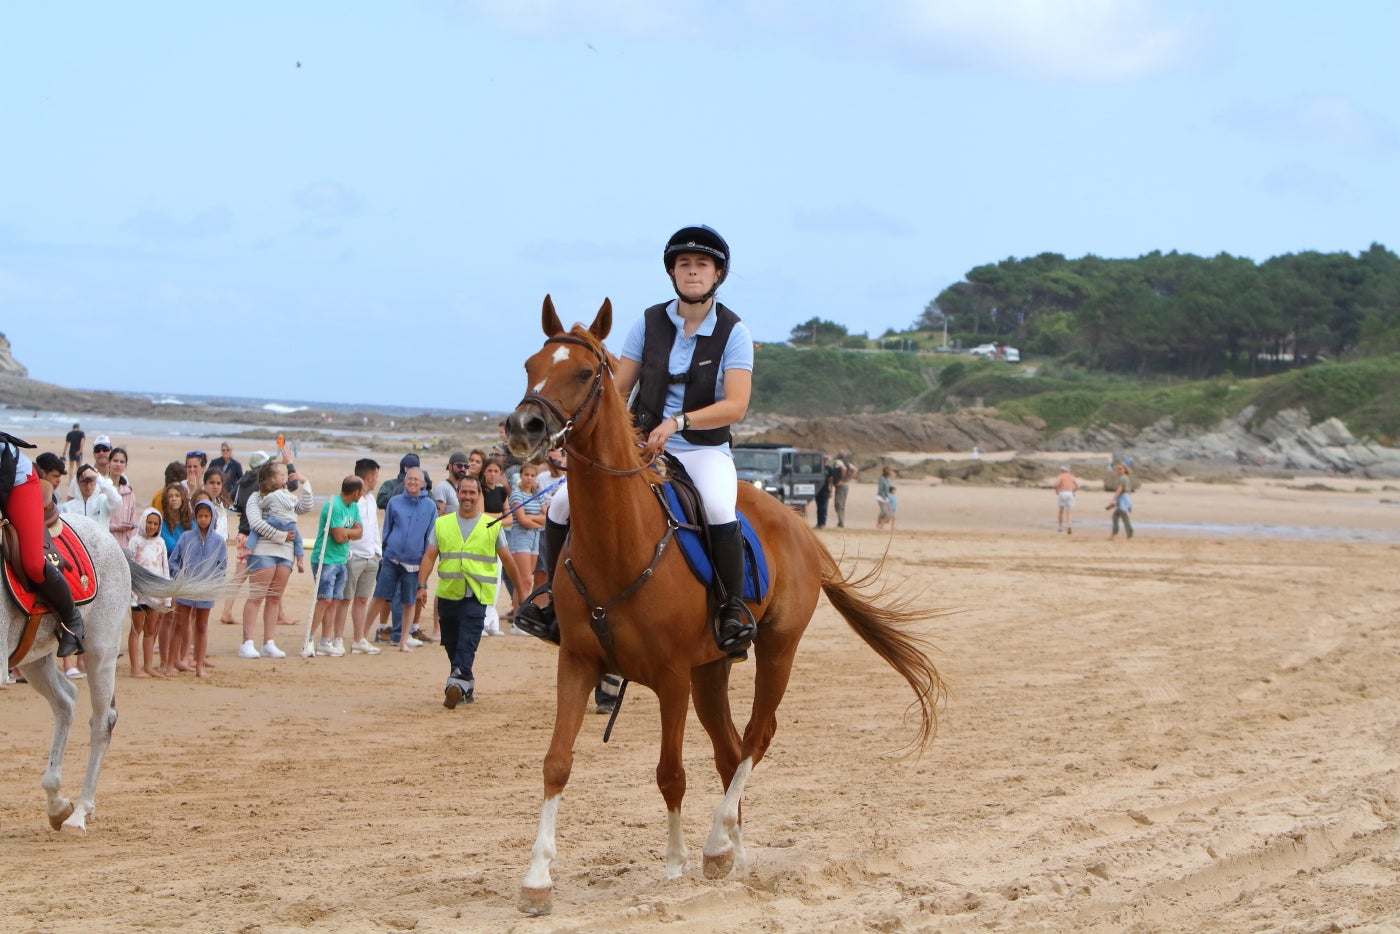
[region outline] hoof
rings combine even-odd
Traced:
[[[84,824],[80,823],[64,822],[58,829],[59,835],[66,839],[83,839],[86,835],[86,829]]]
[[[541,889],[521,886],[518,903],[518,907],[521,912],[531,916],[538,916],[550,913],[552,909],[552,889],[548,888]]]
[[[72,814],[74,810],[74,804],[70,801],[65,803],[64,809],[58,813],[48,815],[48,820],[53,830],[57,831],[61,830],[65,822]]]
[[[734,864],[734,857],[732,849],[713,855],[705,853],[703,871],[706,879],[719,879],[727,877],[730,873]]]

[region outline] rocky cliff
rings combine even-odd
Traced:
[[[27,368],[14,359],[11,352],[10,343],[3,333],[0,333],[0,375],[9,375],[23,377],[27,377],[28,373]]]

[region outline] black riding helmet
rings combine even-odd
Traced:
[[[719,274],[714,288],[699,300],[705,301],[712,297],[720,284],[726,279],[729,265],[730,253],[727,243],[717,231],[707,225],[696,225],[682,228],[672,235],[667,242],[663,255],[664,262],[668,277],[672,275],[677,256],[684,253],[698,253],[710,256],[714,259]]]

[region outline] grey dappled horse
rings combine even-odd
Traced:
[[[84,836],[87,816],[93,812],[99,773],[117,718],[114,694],[116,665],[133,591],[139,601],[153,604],[166,598],[181,597],[194,600],[223,598],[230,591],[221,574],[211,578],[195,575],[168,581],[134,564],[109,532],[85,516],[62,516],[87,547],[99,583],[95,599],[81,608],[86,626],[84,642],[88,685],[92,703],[90,754],[81,794],[76,803],[61,795],[62,761],[74,715],[78,687],[54,664],[56,618],[51,614],[43,616],[32,648],[18,666],[30,686],[47,700],[53,713],[54,729],[48,762],[41,782],[46,794],[49,824],[63,835]],[[6,635],[5,654],[17,648],[27,616],[6,593],[1,596],[0,625]]]

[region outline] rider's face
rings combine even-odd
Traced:
[[[682,253],[676,259],[671,273],[678,294],[687,301],[696,301],[709,292],[719,282],[719,272],[713,258],[706,254],[692,253]]]

